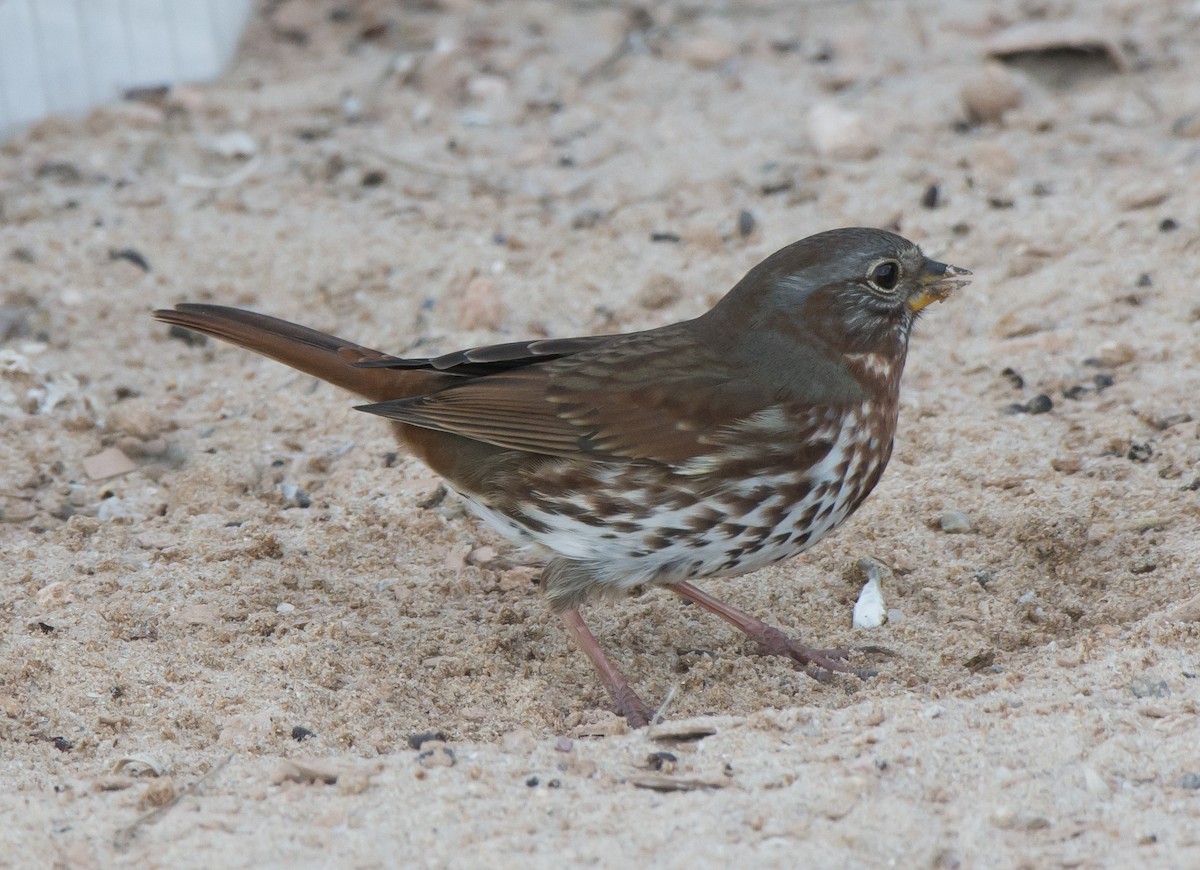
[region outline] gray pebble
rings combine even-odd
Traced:
[[[956,510],[948,509],[942,512],[940,520],[940,524],[942,531],[950,534],[960,534],[972,532],[973,527],[969,517],[964,513]]]

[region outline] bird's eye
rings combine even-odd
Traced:
[[[900,278],[900,267],[897,262],[889,260],[875,264],[868,275],[869,282],[876,288],[885,292],[892,292],[896,287]]]

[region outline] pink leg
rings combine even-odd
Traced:
[[[614,700],[620,714],[624,716],[631,727],[640,728],[649,724],[654,712],[640,699],[605,653],[583,619],[577,608],[569,608],[559,613],[568,631],[576,643],[588,657],[598,672],[603,684]]]
[[[852,668],[843,662],[849,655],[848,649],[817,649],[806,647],[790,639],[780,630],[712,596],[688,582],[680,582],[669,587],[676,593],[704,609],[716,614],[736,627],[760,645],[764,655],[779,656],[791,659],[795,666],[819,681],[829,681],[831,672],[852,673],[864,679],[873,675],[872,671]]]

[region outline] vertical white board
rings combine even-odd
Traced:
[[[0,0],[0,138],[49,114],[80,114],[98,104],[116,99],[127,89],[210,79],[219,73],[232,55],[250,9],[250,0]]]

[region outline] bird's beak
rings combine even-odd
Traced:
[[[971,271],[931,260],[927,260],[918,278],[919,290],[908,299],[909,309],[914,313],[921,310],[933,302],[945,300],[956,290],[968,284]]]

